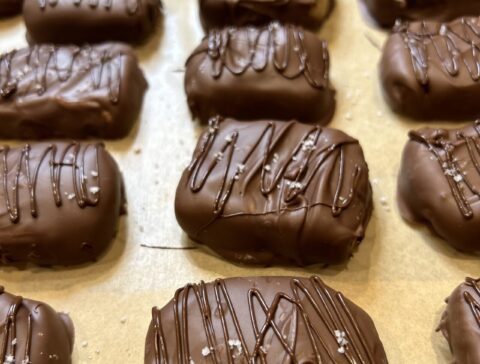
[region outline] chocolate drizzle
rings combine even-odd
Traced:
[[[475,135],[467,135],[461,131],[456,131],[456,140],[451,140],[445,130],[439,129],[434,132],[433,136],[427,137],[418,132],[413,131],[409,133],[410,138],[425,145],[432,154],[442,169],[444,175],[447,180],[455,200],[462,215],[467,219],[473,218],[473,212],[471,204],[466,195],[466,189],[475,196],[480,197],[480,189],[471,182],[471,176],[463,172],[458,160],[455,154],[459,147],[465,146],[468,152],[468,156],[478,176],[480,176],[480,121],[476,121],[474,127]]]
[[[5,205],[12,223],[17,223],[20,219],[19,196],[24,179],[29,194],[31,215],[36,218],[38,213],[36,190],[40,168],[45,164],[49,165],[52,192],[54,201],[57,207],[62,206],[62,193],[61,188],[62,168],[71,168],[71,176],[73,183],[74,191],[72,195],[81,209],[87,206],[96,206],[99,202],[101,189],[97,186],[88,186],[87,173],[92,171],[86,171],[85,157],[89,148],[95,148],[96,171],[94,172],[98,180],[99,167],[98,162],[98,145],[87,145],[82,148],[80,144],[71,143],[59,154],[55,144],[46,145],[35,159],[35,163],[31,163],[31,147],[28,143],[20,150],[15,151],[14,164],[9,156],[11,149],[7,146],[0,148],[0,158],[2,165],[2,183]]]
[[[236,166],[232,165],[237,149],[236,143],[240,133],[237,129],[229,135],[216,153],[216,157],[211,160],[204,175],[200,177],[200,172],[207,161],[207,156],[212,155],[212,147],[218,135],[221,117],[211,118],[209,130],[206,134],[188,169],[190,182],[190,190],[195,193],[200,191],[205,185],[210,174],[217,168],[224,168],[223,178],[214,203],[214,218],[227,217],[223,213],[235,184],[239,182],[242,175],[246,176],[245,169],[255,151],[259,150],[263,156],[260,164],[256,163],[255,171],[261,175],[259,189],[264,197],[276,193],[280,194],[278,209],[264,212],[264,214],[280,212],[296,202],[294,201],[304,194],[314,180],[315,175],[319,173],[324,163],[331,161],[338,164],[338,174],[335,190],[330,207],[333,216],[339,216],[351,203],[355,194],[358,179],[362,172],[362,167],[358,165],[350,173],[352,177],[352,183],[345,196],[341,196],[344,186],[345,177],[349,172],[345,171],[345,157],[344,148],[346,144],[357,143],[357,141],[348,141],[338,144],[323,144],[320,138],[324,129],[319,126],[311,126],[301,139],[297,141],[295,146],[283,164],[276,167],[277,172],[273,174],[271,166],[278,158],[275,147],[282,139],[287,138],[290,130],[295,124],[294,122],[286,123],[287,126],[278,131],[278,125],[272,122],[266,123],[265,128],[260,132],[257,140],[253,140],[246,155]],[[226,157],[227,163],[219,164]],[[318,203],[314,203],[307,207],[311,208]]]
[[[219,279],[212,283],[189,284],[177,291],[171,304],[173,309],[164,312],[156,308],[152,309],[155,364],[166,364],[175,362],[185,364],[193,363],[193,357],[198,357],[198,353],[192,353],[190,346],[194,337],[195,343],[204,342],[206,351],[201,353],[207,362],[218,363],[266,363],[272,360],[267,358],[271,341],[266,337],[270,335],[275,337],[284,353],[285,360],[294,364],[300,363],[299,356],[307,357],[309,350],[312,354],[309,361],[313,363],[338,362],[339,356],[344,358],[346,363],[355,364],[380,363],[378,352],[374,354],[364,328],[356,319],[358,312],[354,315],[350,304],[341,293],[330,290],[318,277],[314,276],[309,279],[284,278],[289,284],[290,293],[286,290],[277,292],[269,304],[263,292],[255,283],[245,293],[248,304],[248,309],[237,300],[232,300],[227,281]],[[173,314],[175,332],[168,335],[175,335],[175,347],[167,347],[167,338],[162,320],[168,312]],[[290,329],[286,330],[282,317],[291,305]],[[202,325],[194,332],[189,331],[189,320],[201,320]],[[197,307],[201,314],[197,316],[192,316],[193,306]],[[273,362],[278,362],[282,356],[276,352]],[[253,331],[254,337],[250,337],[251,329],[245,330],[245,325],[249,325]],[[301,353],[297,352],[300,343],[303,349]],[[250,321],[238,319],[249,317]],[[246,344],[253,339],[253,345]],[[215,301],[209,302],[213,296]],[[302,342],[298,341],[302,334]]]
[[[119,1],[117,0],[72,0],[73,4],[78,7],[81,6],[83,1],[88,2],[88,8],[95,9],[103,7],[106,11],[112,9],[113,1]],[[129,15],[133,15],[137,13],[140,7],[141,0],[119,0],[124,1],[126,10]],[[59,2],[63,1],[65,0],[38,0],[38,4],[42,10],[46,9],[47,5],[53,7],[57,6]]]
[[[23,302],[23,298],[18,296],[10,306],[5,319],[2,325],[3,327],[3,333],[1,333],[3,337],[0,348],[0,357],[3,363],[16,363],[16,348],[17,344],[16,321],[17,314]],[[32,319],[31,314],[28,314],[27,325],[27,334],[25,338],[26,343],[25,346],[25,350],[21,364],[32,364],[30,360],[31,352],[32,326]],[[0,295],[4,294],[4,289],[0,285]]]
[[[120,95],[122,73],[122,52],[113,53],[108,50],[98,50],[89,46],[78,47],[74,46],[68,47],[58,47],[51,45],[40,45],[21,51],[14,51],[0,55],[0,101],[7,101],[14,95],[23,97],[33,94],[43,95],[51,85],[59,85],[80,72],[90,72],[88,84],[83,86],[82,93],[92,92],[104,88],[108,89],[109,98],[112,103],[117,103]],[[16,62],[26,64],[22,67],[12,66]]]
[[[466,278],[466,285],[472,288],[476,294],[475,296],[468,291],[464,291],[464,297],[471,310],[474,317],[480,328],[480,279]]]
[[[439,59],[443,72],[450,77],[457,77],[461,71],[462,66],[467,71],[472,80],[476,82],[480,80],[480,26],[478,17],[464,17],[454,22],[441,24],[421,21],[414,30],[408,22],[402,22],[396,25],[392,32],[402,34],[405,45],[409,50],[415,75],[418,82],[425,87],[429,85],[429,68],[431,61]]]
[[[249,69],[262,73],[271,63],[276,71],[287,79],[293,79],[303,76],[312,87],[322,89],[328,87],[329,57],[326,41],[322,42],[323,69],[320,70],[312,64],[309,54],[305,45],[305,34],[302,28],[291,25],[281,26],[277,23],[272,23],[267,26],[259,28],[251,27],[240,28],[228,27],[220,30],[216,29],[210,31],[207,36],[207,48],[201,48],[192,54],[187,62],[199,53],[206,52],[212,62],[211,76],[219,79],[226,68],[231,74],[238,76],[243,74]]]

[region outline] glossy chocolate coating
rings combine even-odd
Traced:
[[[480,279],[466,278],[465,282],[455,289],[451,295],[447,300],[447,307],[443,314],[439,328],[443,333],[449,343],[454,359],[454,364],[476,364],[480,362]]]
[[[260,277],[220,279],[210,283],[190,284],[178,290],[173,299],[163,309],[152,309],[152,321],[147,335],[146,344],[145,364],[170,363],[264,363],[268,364],[287,363],[326,363],[349,364],[353,363],[384,364],[388,363],[384,349],[372,320],[368,314],[338,292],[327,286],[316,276],[310,278],[276,277]]]
[[[281,26],[276,22],[264,27],[252,27],[230,28],[210,31],[200,45],[187,60],[185,82],[188,104],[193,116],[198,118],[203,123],[207,123],[210,117],[221,115],[242,120],[269,119],[289,120],[294,119],[305,122],[325,123],[330,121],[334,111],[335,103],[334,92],[330,86],[328,75],[329,71],[329,57],[326,42],[319,40],[314,34],[291,25]]]
[[[2,125],[0,129],[0,138],[28,138],[32,139],[62,137],[77,138],[91,137],[118,138],[125,136],[131,129],[141,108],[143,97],[147,84],[133,51],[126,45],[118,43],[106,43],[95,46],[61,46],[45,45],[17,50],[0,56],[0,117]]]
[[[385,27],[392,27],[397,19],[410,20],[422,20],[449,21],[461,16],[476,15],[480,14],[480,3],[475,0],[360,0],[365,7],[370,17],[379,25]]]
[[[478,237],[480,233],[480,162],[480,124],[476,123],[461,129],[424,129],[414,132],[410,132],[410,139],[405,148],[398,183],[398,197],[401,213],[406,220],[413,223],[425,223],[438,235],[458,250],[471,253],[480,252],[480,241]]]
[[[53,363],[62,364],[70,364],[74,341],[74,326],[68,315],[55,312],[51,307],[44,303],[27,299],[4,292],[4,288],[0,286],[0,321],[1,325],[0,336],[0,361],[5,364],[49,364]]]
[[[333,7],[334,0],[224,0],[199,0],[200,16],[204,29],[219,28],[232,25],[238,26],[249,25],[259,25],[268,23],[275,20],[285,23],[295,24],[315,29],[320,27],[322,23],[329,14]]]
[[[206,245],[224,257],[237,262],[261,264],[292,263],[303,265],[318,263],[339,263],[349,258],[363,237],[372,211],[372,193],[368,178],[368,168],[358,141],[337,130],[302,124],[297,122],[259,121],[248,123],[231,120],[226,120],[218,124],[213,121],[209,129],[200,138],[191,163],[183,175],[177,189],[175,206],[177,219],[180,225],[193,240]]]
[[[162,4],[160,0],[24,0],[23,14],[28,34],[27,38],[30,43],[82,44],[87,43],[96,43],[110,41],[118,41],[137,44],[145,41],[156,29],[162,15]]]
[[[15,15],[20,13],[22,9],[23,0],[0,0],[0,17],[5,17]]]
[[[11,264],[29,262],[42,265],[68,265],[84,263],[95,260],[107,247],[116,234],[119,217],[124,210],[124,200],[121,176],[116,163],[101,144],[82,144],[62,142],[31,143],[18,148],[1,147],[0,152],[0,167],[2,181],[0,191],[0,258],[3,264]]]
[[[480,39],[480,17],[458,19],[450,23],[420,22],[398,24],[388,39],[383,51],[383,55],[380,65],[380,76],[386,100],[394,111],[417,119],[444,119],[459,120],[474,119],[480,116],[480,111],[478,107],[478,100],[480,96],[480,59],[479,55]]]

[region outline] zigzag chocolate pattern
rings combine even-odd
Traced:
[[[9,165],[8,160],[10,149],[8,146],[0,147],[0,153],[2,180],[2,186],[4,194],[4,200],[10,219],[13,223],[17,223],[20,218],[20,210],[18,206],[21,176],[25,176],[27,189],[30,197],[30,212],[33,217],[37,217],[38,212],[37,205],[36,188],[38,181],[39,169],[46,165],[50,170],[50,178],[54,202],[58,206],[62,206],[62,193],[61,188],[62,168],[67,167],[71,167],[72,171],[71,176],[74,188],[74,197],[79,207],[95,206],[99,203],[100,195],[100,190],[98,186],[88,187],[85,168],[85,157],[86,153],[89,148],[95,148],[96,156],[96,170],[95,172],[97,181],[100,172],[98,162],[98,150],[99,144],[95,145],[85,145],[82,151],[82,145],[75,143],[70,143],[60,155],[58,155],[56,144],[51,144],[46,146],[37,163],[32,165],[30,157],[31,146],[27,144],[20,150],[14,152],[18,154],[13,165]],[[15,171],[12,178],[12,171]]]
[[[16,317],[24,298],[17,296],[15,302],[10,307],[4,322],[3,323],[3,339],[0,345],[0,358],[4,364],[16,362],[15,354],[16,352],[16,342],[17,338],[16,331]],[[30,360],[31,352],[32,326],[32,318],[30,313],[28,316],[25,351],[21,364],[32,364]],[[0,286],[0,295],[4,293],[4,288]]]
[[[465,17],[449,23],[437,24],[423,21],[421,24],[421,31],[417,32],[411,30],[408,22],[400,23],[395,26],[393,32],[401,34],[410,53],[412,61],[412,65],[418,82],[423,86],[427,86],[429,82],[428,70],[431,59],[439,59],[441,63],[443,71],[449,76],[454,77],[458,75],[461,67],[465,67],[474,82],[480,80],[480,17]]]
[[[324,128],[318,126],[312,126],[308,132],[299,140],[284,164],[278,167],[278,172],[272,177],[270,163],[275,163],[278,158],[273,151],[276,144],[280,142],[282,138],[288,138],[289,131],[293,127],[294,122],[287,123],[285,128],[280,132],[276,131],[276,126],[273,122],[269,122],[256,140],[252,141],[250,148],[244,159],[237,166],[232,166],[232,161],[236,152],[236,142],[239,136],[239,132],[235,131],[228,137],[211,162],[203,178],[199,178],[199,172],[212,152],[211,148],[217,137],[221,118],[212,118],[209,130],[202,142],[189,167],[190,188],[192,192],[199,192],[205,185],[209,176],[223,158],[227,159],[223,180],[216,196],[214,204],[214,212],[215,218],[225,217],[223,212],[235,184],[244,173],[245,166],[250,160],[255,151],[260,148],[263,155],[262,163],[257,166],[261,175],[260,191],[264,195],[280,192],[281,196],[279,203],[283,202],[284,206],[279,205],[277,211],[284,209],[288,203],[304,193],[309,187],[324,163],[331,162],[338,164],[339,172],[334,195],[330,206],[333,216],[338,216],[350,205],[354,197],[359,176],[362,172],[362,167],[357,164],[351,174],[351,185],[347,196],[341,196],[345,179],[348,173],[345,169],[345,157],[344,146],[358,141],[350,141],[339,144],[325,144],[320,139]],[[287,178],[289,167],[294,164],[299,166],[293,178]],[[313,203],[308,207],[312,207],[321,203]]]
[[[303,75],[311,86],[322,89],[328,86],[329,56],[326,42],[322,42],[324,70],[322,74],[315,74],[312,70],[312,66],[310,62],[310,57],[304,45],[305,34],[302,28],[291,25],[281,25],[277,23],[272,23],[267,26],[260,28],[249,27],[245,28],[237,28],[231,27],[219,30],[211,30],[208,34],[208,49],[203,49],[192,54],[189,60],[199,53],[206,52],[212,61],[212,77],[219,78],[225,69],[235,75],[241,75],[250,69],[262,73],[271,61],[276,71],[286,78],[293,79]],[[245,51],[239,52],[233,48],[237,37],[241,37],[247,44]],[[290,74],[289,65],[295,58],[299,64],[298,69]],[[282,35],[286,42],[277,43],[276,38]]]
[[[106,50],[100,52],[93,47],[89,46],[78,47],[74,46],[66,47],[59,47],[51,45],[32,46],[27,52],[25,66],[19,67],[16,63],[24,63],[18,58],[26,56],[20,51],[14,51],[0,55],[0,100],[7,100],[14,96],[20,97],[29,95],[35,92],[39,95],[44,94],[52,84],[58,85],[68,80],[78,72],[85,71],[89,72],[91,87],[80,91],[85,93],[104,87],[108,88],[111,103],[118,103],[121,86],[121,53],[112,54]],[[71,55],[71,59],[67,67],[60,67],[58,63],[58,54],[59,50],[68,51]],[[82,59],[87,59],[87,69],[78,69]],[[55,80],[50,80],[52,71],[56,76]],[[26,78],[29,84],[23,83]]]
[[[300,280],[295,278],[290,281],[291,293],[278,292],[270,305],[265,300],[260,290],[253,287],[246,292],[248,299],[248,308],[255,337],[255,344],[252,349],[247,346],[244,332],[240,328],[246,322],[239,322],[234,303],[231,299],[224,280],[218,279],[209,285],[213,286],[216,301],[212,304],[208,301],[207,285],[203,282],[196,284],[189,284],[176,292],[173,301],[173,307],[175,323],[175,333],[168,333],[176,336],[176,364],[192,364],[189,342],[190,335],[187,329],[189,320],[188,303],[193,298],[201,313],[206,342],[210,348],[217,348],[220,342],[231,349],[227,355],[229,364],[236,362],[241,358],[243,363],[266,363],[267,352],[264,345],[267,333],[273,332],[291,363],[297,364],[296,347],[299,330],[293,330],[287,337],[282,333],[275,320],[276,314],[283,303],[291,304],[293,309],[293,326],[298,328],[298,323],[302,320],[314,357],[313,362],[317,364],[323,363],[322,358],[327,357],[334,363],[334,354],[325,340],[312,323],[312,317],[307,314],[306,303],[312,307],[334,341],[339,343],[339,350],[350,364],[361,364],[375,363],[374,356],[369,347],[365,336],[341,293],[336,292],[333,296],[318,276],[312,276],[309,281],[314,289],[310,289]],[[162,324],[160,310],[153,308],[152,313],[154,332],[156,364],[169,364],[165,332]],[[215,350],[208,352],[208,360],[215,364],[220,364],[221,360]],[[222,332],[215,332],[213,323],[214,313],[217,319],[221,322]],[[257,308],[266,315],[264,322],[258,326]],[[234,351],[229,343],[237,336],[239,342]],[[338,340],[340,331],[347,343]],[[229,331],[229,327],[235,327],[235,337]],[[229,316],[232,322],[227,321]]]
[[[444,133],[438,132],[433,138],[426,138],[419,133],[414,131],[409,133],[410,138],[425,145],[432,154],[442,169],[450,187],[451,191],[460,211],[465,218],[470,219],[473,217],[473,211],[471,205],[466,196],[464,187],[473,194],[480,197],[480,189],[471,182],[471,177],[462,172],[458,160],[455,156],[455,152],[458,147],[465,144],[468,151],[468,156],[472,162],[476,172],[480,175],[480,121],[476,121],[474,127],[476,136],[467,136],[460,132],[457,133],[456,140],[450,140],[446,138]]]

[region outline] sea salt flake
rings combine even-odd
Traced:
[[[205,357],[210,355],[211,353],[211,352],[210,348],[206,347],[205,346],[202,350],[202,356],[204,356]]]
[[[463,179],[463,176],[460,174],[458,174],[453,177],[454,181],[458,183],[459,181],[460,183]]]
[[[89,188],[89,190],[92,194],[96,194],[100,191],[100,187],[96,186],[93,186]]]

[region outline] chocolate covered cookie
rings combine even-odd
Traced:
[[[365,7],[369,16],[379,25],[385,27],[389,27],[393,26],[396,20],[422,20],[449,21],[461,16],[474,16],[480,14],[480,3],[475,0],[360,0],[361,4]]]
[[[396,26],[385,45],[380,66],[380,77],[386,100],[395,112],[419,119],[444,119],[459,120],[474,119],[480,116],[478,105],[478,99],[480,95],[480,59],[479,55],[480,37],[480,17],[459,18],[449,23],[425,22],[401,23]]]
[[[465,282],[455,289],[447,300],[447,307],[443,314],[439,328],[443,333],[449,344],[453,355],[455,364],[473,364],[480,363],[480,279],[466,278]]]
[[[358,141],[337,130],[293,122],[271,121],[241,122],[229,119],[219,123],[220,118],[215,118],[200,138],[189,166],[184,173],[177,189],[175,205],[177,220],[186,233],[195,241],[206,245],[227,259],[242,263],[272,264],[277,263],[292,263],[303,265],[318,263],[340,263],[349,258],[363,237],[372,211],[372,193],[368,178],[368,168]]]
[[[272,23],[264,27],[232,27],[210,31],[200,45],[189,58],[186,63],[185,86],[188,103],[193,116],[206,124],[211,116],[221,115],[242,120],[268,119],[289,120],[294,119],[305,122],[326,124],[331,119],[335,106],[335,94],[329,83],[329,56],[326,42],[318,39],[316,35],[295,26]]]
[[[276,277],[262,277],[219,279],[211,283],[189,284],[177,291],[172,301],[161,309],[153,308],[152,317],[146,340],[145,364],[172,363],[258,363],[272,364],[283,363],[344,363],[387,364],[387,360],[384,349],[372,320],[368,314],[338,292],[327,286],[316,276],[310,278]]]
[[[124,200],[121,176],[116,163],[101,144],[83,144],[63,142],[50,142],[28,144],[14,149],[4,146],[0,148],[0,258],[3,264],[25,263],[29,262],[42,265],[68,265],[84,263],[95,260],[108,246],[116,234],[119,217],[124,208]]]
[[[445,240],[455,248],[464,252],[473,253],[480,253],[480,242],[478,238],[480,231],[480,126],[478,122],[465,128],[448,130],[444,129],[432,129],[428,128],[410,132],[409,139],[404,151],[401,168],[398,179],[398,198],[400,210],[404,218],[409,222],[427,224],[433,232]]]
[[[110,41],[118,41],[137,44],[145,41],[156,29],[162,14],[162,5],[161,0],[24,0],[23,15],[27,31],[27,38],[30,43],[82,44],[87,43],[96,43]]]
[[[4,291],[3,287],[0,287],[0,321],[1,325],[0,336],[0,360],[5,364],[70,364],[74,341],[74,325],[68,315],[58,313],[45,303],[34,301],[10,294]]]
[[[132,49],[126,45],[118,43],[106,43],[89,47],[42,45],[13,51],[0,56],[0,117],[1,123],[0,138],[27,138],[32,139],[62,137],[77,138],[93,137],[110,138],[119,138],[128,134],[138,116],[147,84]]]
[[[333,7],[334,0],[225,0],[199,0],[200,16],[204,29],[219,28],[234,25],[236,26],[265,24],[271,21],[279,21],[283,23],[288,23],[300,25],[309,28],[318,28],[329,14]]]

